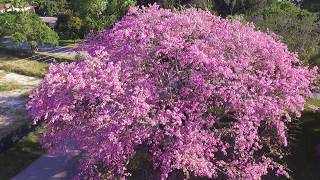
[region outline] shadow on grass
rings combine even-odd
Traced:
[[[25,168],[30,164],[36,159],[41,156],[44,152],[39,143],[39,138],[42,132],[42,128],[37,128],[37,130],[36,131],[31,133],[27,136],[18,141],[14,146],[7,150],[1,153],[0,154],[0,179],[2,180],[6,180],[11,178]]]
[[[302,115],[299,126],[300,126],[300,132],[296,133],[295,140],[291,148],[291,154],[288,159],[289,168],[292,172],[291,171],[291,175],[294,180],[316,180],[320,179],[320,157],[319,153],[320,149],[320,111],[314,111],[316,112],[309,111],[305,111]]]

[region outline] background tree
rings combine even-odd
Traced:
[[[118,20],[125,14],[128,9],[137,3],[133,0],[70,0],[72,10],[75,16],[80,17],[83,22],[83,32],[87,33],[93,30],[101,30],[107,28],[109,28]]]
[[[36,7],[36,11],[39,15],[46,16],[57,16],[65,13],[65,11],[69,8],[68,4],[69,5],[67,0],[33,0],[33,3]]]
[[[29,3],[33,1],[30,0],[3,0],[3,3],[8,3],[14,6],[15,7],[23,7],[27,5],[29,5]],[[0,2],[1,4],[1,0]]]
[[[37,15],[31,14],[17,14],[5,13],[0,15],[0,21],[5,22],[5,26],[0,28],[2,36],[4,36],[9,39],[13,41],[17,45],[25,43],[28,45],[33,53],[37,50],[38,46],[47,44],[54,45],[58,45],[58,37],[57,33],[50,28],[44,23],[41,20]]]
[[[79,39],[83,36],[80,35],[83,34],[82,31],[83,23],[82,19],[76,16],[69,15],[67,16],[61,16],[59,17],[59,21],[56,27],[56,29],[59,33],[59,36],[66,39],[75,39],[73,40]]]
[[[225,16],[239,14],[250,14],[262,8],[275,1],[276,0],[215,0],[214,9],[219,15]]]
[[[0,25],[1,23],[0,30],[0,39],[4,38],[5,37],[10,35],[13,28],[15,24],[16,15],[15,15],[11,13],[2,13],[4,14],[0,14]]]
[[[298,7],[291,3],[287,1],[278,1],[280,2],[275,2],[264,8],[252,14],[248,15],[248,20],[254,22],[261,30],[266,31],[271,31],[277,34],[282,41],[286,43],[291,51],[297,51],[301,59],[307,64],[310,58],[310,57],[318,53],[320,40],[320,25],[317,14],[309,12]]]

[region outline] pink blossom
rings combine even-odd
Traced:
[[[282,157],[281,148],[287,145],[286,132],[286,123],[290,122],[289,114],[298,114],[304,108],[304,97],[309,95],[311,86],[316,77],[316,69],[309,69],[300,65],[296,53],[289,52],[287,46],[268,34],[255,30],[253,24],[244,24],[237,20],[231,21],[213,15],[206,11],[191,8],[180,11],[165,10],[155,5],[143,9],[135,8],[110,30],[106,30],[88,38],[79,48],[88,52],[89,56],[86,60],[67,64],[57,64],[51,66],[39,89],[33,92],[27,107],[35,122],[44,119],[46,128],[42,141],[44,147],[53,152],[63,153],[70,148],[80,148],[84,154],[79,166],[79,176],[94,179],[124,177],[128,176],[127,165],[140,146],[144,146],[151,156],[154,168],[160,171],[161,178],[166,179],[171,171],[187,171],[193,176],[232,179],[258,179],[267,174],[288,176],[286,169],[275,160]],[[70,146],[71,139],[75,147]]]

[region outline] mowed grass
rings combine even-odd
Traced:
[[[15,90],[17,89],[21,89],[23,86],[15,82],[4,82],[6,83],[1,83],[0,86],[0,92],[7,91]]]
[[[59,46],[69,47],[72,48],[76,47],[79,43],[81,43],[82,40],[81,39],[75,40],[70,40],[63,39],[59,40]]]
[[[20,140],[12,147],[4,152],[0,153],[0,178],[1,180],[5,180],[10,179],[16,175],[25,168],[29,165],[36,159],[41,156],[44,152],[39,143],[39,138],[43,131],[43,129],[41,128],[37,128],[36,131],[31,133]]]
[[[12,72],[28,76],[37,77],[42,77],[47,73],[49,64],[31,60],[21,59],[7,55],[0,54],[0,70],[3,70],[8,72]]]
[[[306,101],[306,103],[316,106],[320,108],[320,99],[311,98],[307,98]]]
[[[301,123],[300,127],[301,129],[296,138],[293,149],[291,150],[292,156],[292,163],[289,167],[292,171],[292,179],[308,179],[313,180],[320,179],[320,171],[319,173],[320,165],[319,157],[316,150],[320,144],[320,111],[314,111],[316,112],[308,111],[304,111],[300,119]]]
[[[63,55],[56,53],[39,52],[37,53],[38,57],[39,58],[43,58],[42,60],[44,61],[49,60],[53,60],[53,59],[58,61],[59,62],[71,62],[76,60],[74,55]]]
[[[302,112],[302,116],[299,120],[299,126],[298,124],[299,129],[296,135],[295,139],[297,139],[293,142],[293,146],[291,150],[292,155],[290,156],[289,167],[292,171],[291,176],[292,174],[292,179],[320,179],[320,171],[319,173],[320,166],[319,155],[317,155],[316,149],[320,144],[320,110],[315,111],[313,110],[309,110],[307,107],[306,110]],[[320,108],[320,100],[312,98],[307,98],[306,103]]]

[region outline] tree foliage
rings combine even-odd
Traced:
[[[55,28],[59,35],[59,37],[67,39],[74,39],[74,40],[78,39],[83,38],[84,34],[83,29],[83,21],[80,17],[76,16],[75,17],[71,11],[67,11],[66,14],[58,16],[58,20],[56,25]]]
[[[126,13],[128,9],[136,4],[136,0],[70,0],[66,9],[63,14],[59,14],[58,23],[56,30],[63,36],[67,36],[72,35],[72,38],[80,38],[84,37],[87,33],[104,29],[109,28],[116,22]],[[81,28],[80,29],[77,27],[81,24]],[[75,28],[75,25],[78,26]],[[75,23],[75,19],[77,22]]]
[[[298,52],[300,57],[304,62],[308,63],[310,57],[318,53],[320,40],[320,23],[318,19],[318,15],[299,8],[293,4],[287,1],[281,1],[279,2],[275,2],[259,11],[250,15],[248,19],[253,22],[261,29],[265,31],[271,31],[275,33],[280,36],[281,40],[287,44],[290,50]]]
[[[23,7],[30,4],[28,3],[31,1],[27,0],[0,0],[0,3],[7,3],[12,5],[16,7]]]
[[[64,14],[65,12],[69,7],[68,4],[69,6],[68,0],[33,0],[33,4],[37,6],[36,7],[37,13],[43,16],[56,16]]]
[[[18,44],[27,43],[33,52],[35,51],[39,45],[46,45],[44,44],[57,45],[58,43],[58,37],[56,32],[55,32],[44,23],[43,23],[39,17],[35,15],[25,14],[18,14],[4,13],[0,15],[0,22],[4,24],[0,29],[0,33],[2,37],[5,37],[11,40],[18,45]]]
[[[16,19],[16,15],[9,13],[2,13],[4,14],[0,14],[0,25],[1,23],[0,30],[0,39],[5,37],[6,36],[10,35],[10,30],[13,29],[15,20]]]
[[[85,32],[89,32],[93,30],[100,30],[105,28],[109,28],[125,14],[128,8],[135,5],[135,0],[70,0],[71,5],[75,16],[77,16],[81,18],[83,22],[83,28]]]
[[[186,176],[228,179],[259,179],[265,175],[288,175],[285,168],[280,162],[283,157],[282,147],[287,146],[286,123],[291,123],[290,115],[299,115],[304,106],[304,96],[310,95],[310,87],[315,78],[316,71],[299,65],[299,60],[296,54],[288,51],[287,46],[266,33],[255,31],[253,25],[242,23],[236,20],[231,21],[212,15],[208,12],[192,8],[180,11],[164,10],[155,5],[144,9],[132,8],[126,17],[112,28],[91,36],[79,48],[88,52],[87,60],[69,64],[59,64],[51,66],[39,89],[33,92],[27,106],[36,123],[44,119],[46,132],[42,140],[43,146],[53,152],[63,153],[74,148],[80,148],[83,154],[79,167],[79,177],[90,179],[114,179],[128,176],[127,163],[132,164],[132,160],[142,151],[146,154],[156,173],[149,172],[147,179],[164,179],[174,172],[180,172]]]
[[[138,0],[138,4],[141,5],[145,5],[152,4],[156,3],[160,5],[164,8],[176,8],[180,6],[184,6],[188,7],[190,6],[198,8],[206,9],[219,14],[220,15],[225,16],[239,14],[248,14],[256,11],[259,9],[264,7],[272,2],[276,1],[274,0]]]
[[[216,0],[215,3],[214,10],[218,12],[217,13],[223,16],[233,15],[238,14],[250,14],[255,12],[271,3],[275,1],[276,0]]]

